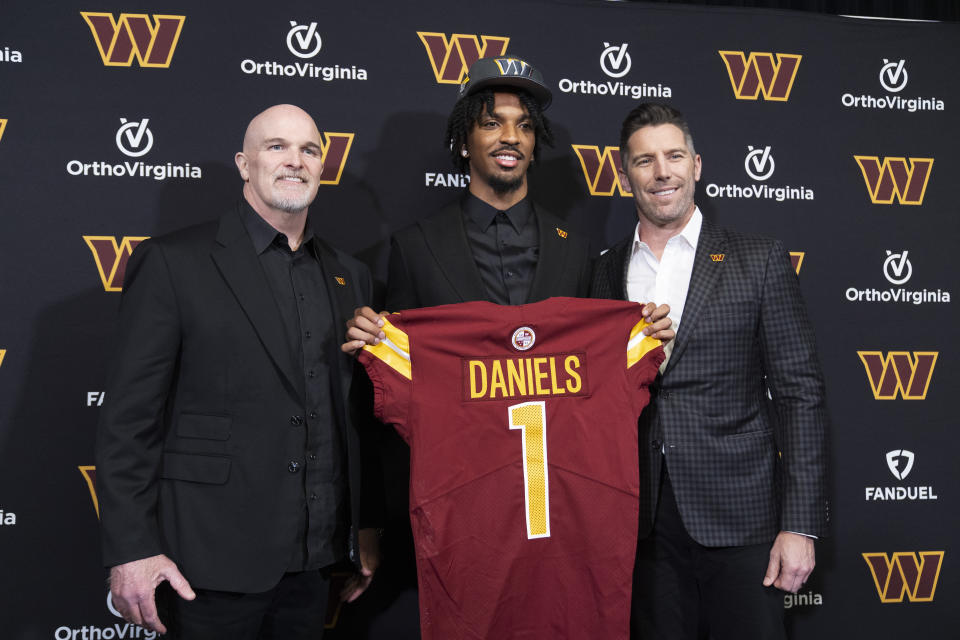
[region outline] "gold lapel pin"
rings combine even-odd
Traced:
[[[568,235],[568,233],[560,228],[556,228],[557,233],[560,238],[566,239]]]
[[[339,276],[335,276],[335,281],[341,286],[345,286],[345,280],[343,277]]]
[[[726,254],[710,254],[710,257],[713,262],[723,262],[725,255]]]

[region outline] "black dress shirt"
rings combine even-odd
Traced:
[[[308,220],[298,251],[291,251],[287,236],[273,228],[244,201],[241,208],[243,220],[277,304],[293,359],[303,373],[306,393],[305,414],[291,419],[289,428],[303,430],[302,439],[294,450],[289,451],[288,472],[298,474],[302,480],[304,509],[299,513],[298,539],[294,541],[289,571],[295,571],[319,568],[341,560],[346,556],[349,517],[342,440],[333,416],[331,378],[331,350],[335,348],[333,323],[323,269],[314,245],[315,236]]]
[[[534,209],[529,199],[525,198],[505,211],[498,210],[467,191],[460,202],[469,245],[490,301],[500,304],[518,305],[527,302],[538,260],[539,248],[539,233]]]

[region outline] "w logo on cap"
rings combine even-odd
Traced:
[[[533,67],[524,61],[518,58],[495,58],[494,60],[502,76],[530,76],[532,71]]]

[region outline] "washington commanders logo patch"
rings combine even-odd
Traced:
[[[511,339],[511,343],[514,348],[519,351],[524,351],[528,350],[534,345],[536,338],[535,333],[531,327],[526,326],[516,329],[513,333]]]
[[[560,238],[565,239],[568,237],[568,232],[565,231],[559,228],[556,228],[557,233]]]
[[[338,285],[342,286],[346,286],[345,280],[343,277],[339,276],[335,276],[335,278],[334,278]]]
[[[724,258],[725,258],[725,254],[710,254],[710,257],[713,262],[718,263],[723,262]]]

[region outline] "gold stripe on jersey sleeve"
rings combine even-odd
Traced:
[[[627,364],[628,369],[638,362],[650,351],[654,349],[661,344],[661,341],[645,335],[641,331],[650,324],[647,320],[642,320],[635,325],[631,331],[627,347]]]
[[[409,350],[409,340],[407,334],[390,323],[388,319],[383,317],[384,325],[382,329],[387,337],[376,345],[365,345],[364,348],[409,380],[412,379],[412,374]]]

